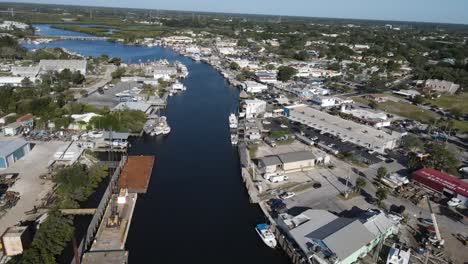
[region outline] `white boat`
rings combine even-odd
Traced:
[[[397,244],[393,244],[393,245],[390,249],[387,259],[387,264],[408,264],[410,260],[410,249],[408,248],[403,248],[402,245]]]
[[[230,128],[234,129],[238,127],[238,122],[237,118],[234,113],[231,113],[229,117],[229,124]]]
[[[171,90],[176,92],[179,91],[185,91],[186,89],[186,87],[181,83],[177,81],[172,85]]]
[[[277,244],[277,242],[274,235],[271,230],[269,225],[265,224],[258,224],[255,229],[265,244],[272,248],[275,248]]]
[[[162,134],[166,135],[170,133],[171,132],[171,128],[169,126],[165,126],[167,127],[163,128]]]
[[[238,138],[237,134],[231,134],[231,144],[233,145],[237,145],[238,143]]]

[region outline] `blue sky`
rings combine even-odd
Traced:
[[[26,2],[39,3],[72,4],[100,6],[127,7],[195,11],[205,11],[262,14],[286,15],[320,17],[347,18],[392,20],[413,21],[455,23],[468,24],[468,0],[79,0],[22,0]]]

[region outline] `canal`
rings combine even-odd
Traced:
[[[166,48],[131,46],[103,41],[58,41],[39,45],[24,45],[28,48],[49,47],[59,47],[88,56],[97,56],[104,54],[114,57],[120,57],[127,62],[133,62],[162,59],[181,61],[188,67],[190,74],[183,82],[188,90],[170,98],[165,113],[172,129],[171,134],[166,137],[144,137],[134,140],[129,155],[156,155],[156,160],[148,193],[139,197],[126,246],[129,251],[129,263],[265,263],[274,264],[291,263],[281,250],[274,250],[264,245],[254,230],[255,224],[266,221],[258,205],[250,204],[241,178],[237,150],[231,146],[227,120],[231,110],[236,107],[238,100],[238,90],[230,86],[218,72],[207,64],[194,62]],[[68,35],[71,33],[49,28],[46,24],[41,26],[40,34]]]

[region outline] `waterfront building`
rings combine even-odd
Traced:
[[[257,116],[257,115],[265,113],[266,109],[266,102],[262,100],[256,99],[252,99],[254,100],[245,100],[243,104],[243,106],[245,113],[246,118],[252,118]]]
[[[301,103],[300,105],[288,106],[284,108],[285,116],[293,121],[299,122],[314,129],[321,131],[321,133],[327,133],[339,138],[342,142],[350,142],[368,149],[370,151],[374,152],[385,153],[385,149],[393,149],[398,146],[398,143],[402,136],[402,133],[393,132],[390,134],[372,127],[361,124],[332,115],[319,110],[314,109]]]
[[[268,176],[284,173],[290,173],[310,170],[314,168],[316,164],[321,163],[328,163],[330,159],[328,155],[324,155],[320,157],[316,157],[311,151],[299,151],[297,152],[292,152],[281,154],[266,156],[259,159],[258,165],[260,170],[265,177],[270,177]]]
[[[9,167],[17,161],[21,159],[29,153],[31,149],[30,143],[22,139],[17,139],[13,140],[4,140],[0,141],[0,169],[5,169]]]
[[[339,217],[325,210],[315,210],[309,209],[296,216],[285,213],[279,215],[277,219],[277,224],[286,234],[290,238],[296,242],[304,256],[311,263],[349,264],[354,263],[366,255],[384,239],[396,231],[396,224],[390,221],[382,212],[372,211],[368,211],[359,218],[347,218]]]
[[[245,81],[243,84],[245,91],[249,93],[260,93],[268,89],[267,85],[253,81]]]

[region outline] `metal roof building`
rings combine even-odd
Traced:
[[[4,169],[10,166],[18,160],[22,159],[26,154],[30,152],[30,143],[22,139],[15,139],[17,140],[0,141],[0,169]]]

